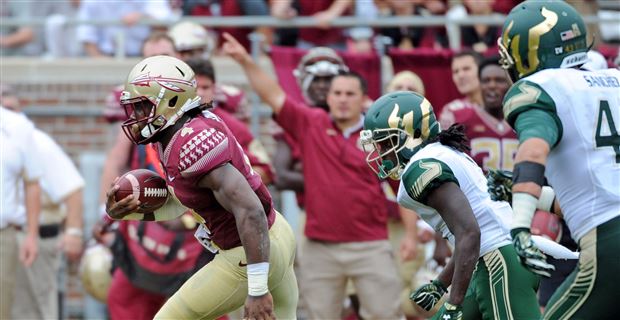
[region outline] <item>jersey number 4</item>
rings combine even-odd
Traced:
[[[609,101],[601,100],[599,106],[598,117],[595,136],[596,148],[605,147],[612,147],[615,153],[615,162],[620,164],[620,136],[612,115],[612,111],[608,102]]]

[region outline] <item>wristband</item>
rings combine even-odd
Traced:
[[[537,206],[538,200],[537,198],[527,193],[514,193],[513,196],[513,201],[512,206],[514,219],[513,217],[512,229],[521,228],[526,228],[529,230],[531,226],[531,222]]]
[[[552,212],[555,195],[554,191],[551,187],[547,186],[543,186],[541,192],[541,194],[538,200],[537,204],[537,208],[545,211]]]
[[[447,301],[444,304],[445,309],[448,311],[454,311],[458,310],[461,306],[460,305],[456,305],[451,303]]]
[[[544,186],[545,178],[544,179],[545,166],[542,164],[530,161],[523,161],[514,165],[513,178],[513,184],[532,182],[540,186]]]
[[[431,281],[431,283],[435,285],[444,291],[444,293],[447,293],[447,288],[439,279],[436,279]]]
[[[248,296],[262,296],[268,292],[268,284],[269,262],[261,262],[247,265],[248,291]]]
[[[69,235],[78,237],[82,237],[83,235],[83,230],[80,228],[74,227],[70,227],[65,230],[66,235]]]

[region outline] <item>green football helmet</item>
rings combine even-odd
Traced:
[[[500,63],[509,73],[514,82],[543,69],[556,68],[568,68],[580,65],[588,61],[587,52],[590,48],[587,44],[587,29],[581,16],[573,7],[563,1],[556,0],[536,1],[526,1],[516,6],[510,11],[502,30],[502,36],[497,40],[501,57]]]
[[[360,135],[362,144],[368,154],[366,160],[373,171],[382,179],[389,177],[393,179],[398,180],[410,158],[419,150],[423,142],[438,135],[440,127],[429,101],[419,94],[408,91],[397,91],[383,96],[374,102],[366,114],[364,122],[364,129]]]

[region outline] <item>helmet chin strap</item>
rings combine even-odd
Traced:
[[[168,119],[166,125],[165,123],[164,129],[175,124],[185,113],[199,106],[200,105],[201,97],[198,96],[193,99],[185,101],[187,102],[179,109],[179,110]]]
[[[173,125],[187,112],[195,108],[200,106],[201,98],[197,96],[194,99],[188,100],[186,102],[177,112],[170,117],[162,127],[156,128],[151,122],[141,130],[141,134],[144,138],[148,138],[152,136],[152,134],[158,130],[163,130]]]

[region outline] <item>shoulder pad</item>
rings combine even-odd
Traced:
[[[556,114],[556,107],[554,101],[544,89],[538,84],[534,82],[526,80],[521,80],[514,84],[508,91],[505,96],[503,104],[504,105],[503,110],[504,116],[508,123],[514,128],[517,116],[524,111],[531,109],[539,109],[548,111]]]
[[[450,102],[445,106],[446,109],[452,111],[456,111],[462,109],[471,107],[472,106],[461,99],[457,99]]]
[[[233,86],[223,85],[217,85],[215,89],[215,94],[214,99],[216,103],[217,107],[222,108],[229,111],[233,113],[235,112],[246,103],[245,97],[245,93],[238,88]]]
[[[218,128],[207,126],[199,129],[191,126],[186,126],[181,129],[180,137],[177,141],[179,148],[179,158],[178,169],[183,177],[190,177],[196,175],[203,175],[222,164],[229,161],[231,157],[228,146],[229,142],[228,135],[223,131]]]
[[[430,158],[417,160],[409,166],[403,175],[402,180],[408,195],[413,199],[421,203],[426,203],[426,198],[430,192],[445,182],[455,182],[458,186],[458,181],[447,164],[439,160]]]

